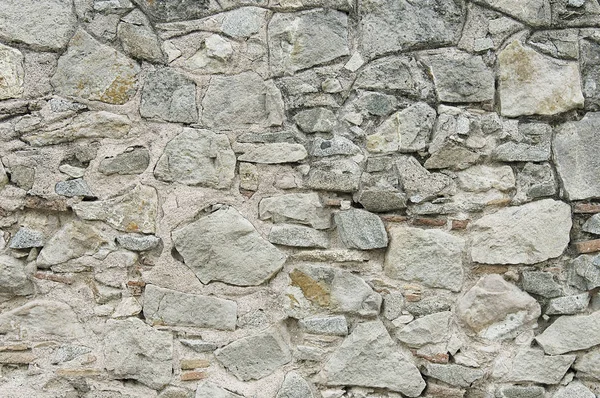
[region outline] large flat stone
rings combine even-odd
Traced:
[[[447,341],[450,337],[450,327],[453,314],[449,311],[443,311],[424,316],[413,321],[398,330],[395,335],[397,339],[408,346],[417,348],[425,345],[441,343]]]
[[[544,351],[531,349],[522,349],[507,364],[503,363],[496,372],[506,374],[494,374],[495,377],[500,377],[502,381],[511,382],[528,382],[548,384],[558,384],[566,374],[576,357],[575,355],[544,355]]]
[[[65,225],[59,230],[48,240],[39,254],[37,261],[38,266],[43,268],[63,263],[69,260],[88,255],[92,255],[97,252],[101,245],[107,243],[106,239],[101,236],[100,232],[91,226],[78,221],[74,221]]]
[[[222,330],[235,330],[237,318],[237,305],[234,301],[213,297],[185,293],[158,287],[154,285],[146,285],[144,293],[143,312],[146,319],[152,324],[180,326],[192,326],[204,328],[212,328]]]
[[[464,247],[464,240],[441,230],[433,229],[422,229],[400,225],[396,225],[389,228],[390,244],[385,257],[384,268],[385,274],[391,278],[422,283],[427,286],[448,289],[452,291],[460,291],[463,283],[462,259]]]
[[[570,240],[570,231],[572,224],[570,206],[562,202],[549,199],[545,199],[520,206],[509,207],[484,216],[472,224],[469,231],[472,258],[474,262],[489,264],[533,264],[560,256],[567,246]]]
[[[329,242],[329,238],[326,232],[317,230],[306,226],[289,224],[276,224],[271,229],[268,238],[271,243],[288,246],[297,247],[305,247],[328,248],[330,244]]]
[[[259,285],[267,281],[281,269],[287,257],[259,234],[251,223],[232,207],[224,207],[196,221],[172,232],[175,246],[183,258],[186,265],[192,269],[201,282],[206,284],[212,281],[220,281],[234,285],[245,286]]]
[[[150,118],[156,118],[172,122],[192,123],[198,121],[198,110],[196,104],[196,84],[181,74],[170,68],[162,68],[148,74],[145,80],[141,98],[140,113],[143,117]]]
[[[551,1],[547,0],[532,0],[527,2],[526,7],[520,0],[477,0],[476,2],[486,5],[505,13],[520,21],[522,21],[533,26],[540,26],[549,25],[551,21]]]
[[[470,387],[472,383],[482,378],[485,374],[483,370],[455,364],[445,364],[427,363],[425,369],[426,370],[425,374],[430,377],[444,382],[451,385],[466,388]]]
[[[291,222],[308,225],[316,229],[325,229],[329,228],[331,224],[329,212],[323,206],[317,193],[294,193],[289,194],[274,196],[262,199],[259,204],[259,219],[264,220],[269,219],[276,223]]]
[[[600,344],[600,311],[596,311],[589,315],[561,316],[539,335],[535,338],[538,343],[548,355],[555,355],[586,349]]]

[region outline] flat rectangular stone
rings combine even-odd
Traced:
[[[595,239],[597,240],[593,240],[578,242],[574,243],[574,248],[578,254],[591,253],[600,251],[600,239]]]
[[[30,351],[5,351],[0,353],[0,364],[29,364],[33,362],[37,357]]]
[[[202,359],[182,359],[180,363],[180,366],[182,370],[191,370],[199,368],[206,368],[210,366],[210,361]]]

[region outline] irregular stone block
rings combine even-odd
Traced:
[[[313,317],[301,319],[298,323],[301,329],[308,333],[330,335],[346,336],[348,333],[348,327],[346,319],[344,316],[313,316]]]
[[[409,200],[414,203],[419,203],[427,200],[432,199],[441,194],[450,187],[452,182],[451,178],[444,174],[436,173],[431,173],[427,170],[412,156],[400,157],[396,164],[398,170],[399,178],[406,193],[409,196]]]
[[[546,315],[570,315],[583,312],[587,309],[590,301],[590,296],[588,292],[581,294],[554,298],[549,301],[545,311]]]
[[[56,194],[68,197],[75,197],[79,196],[88,197],[92,197],[94,196],[91,190],[85,181],[81,177],[76,179],[61,181],[55,184],[55,192]]]
[[[149,73],[145,80],[141,98],[140,115],[146,118],[155,118],[162,119],[166,121],[188,123],[195,123],[198,119],[198,110],[196,104],[196,84],[181,74],[170,68],[162,68]]]
[[[559,388],[555,393],[552,398],[594,398],[597,396],[591,390],[579,381],[573,381],[566,386]]]
[[[134,175],[143,173],[148,168],[150,160],[148,148],[136,146],[137,147],[131,147],[113,157],[103,159],[100,163],[98,170],[101,174],[110,175],[116,174],[123,175]]]
[[[532,162],[550,161],[551,153],[551,145],[552,129],[550,125],[543,123],[519,123],[518,128],[518,134],[515,141],[510,141],[499,145],[494,150],[493,155],[495,159],[508,162],[521,162],[525,161]]]
[[[499,369],[494,369],[494,376],[500,376],[504,381],[513,382],[530,382],[548,384],[558,384],[566,374],[576,357],[575,355],[560,355],[552,356],[544,355],[543,350],[523,349],[518,352],[514,358],[507,364],[502,363]],[[497,375],[496,372],[507,372],[503,375]]]
[[[547,163],[541,164],[527,163],[517,176],[517,191],[513,199],[512,203],[517,204],[521,204],[540,197],[553,196],[557,190],[556,180],[553,168]]]
[[[19,260],[7,255],[0,255],[0,294],[19,295],[28,295],[34,293],[34,287],[25,271],[25,264]]]
[[[526,7],[518,0],[478,0],[477,2],[491,7],[507,14],[518,20],[534,26],[538,26],[549,25],[551,21],[551,11],[550,2],[547,0],[534,0],[528,3]]]
[[[27,228],[21,227],[15,234],[12,238],[8,246],[13,249],[27,249],[36,247],[40,247],[44,246],[44,237],[42,232],[34,230]]]
[[[497,166],[477,165],[456,173],[458,181],[458,186],[462,189],[469,192],[483,192],[495,189],[502,191],[506,191],[514,188],[516,183],[513,171],[510,166]]]
[[[178,0],[178,2],[145,0],[134,0],[134,3],[137,5],[148,15],[155,21],[162,22],[166,22],[184,20],[189,20],[198,18],[208,14],[212,10],[210,0]]]
[[[360,209],[350,209],[352,210],[341,211],[335,214],[334,218],[338,233],[342,242],[346,247],[364,250],[374,249],[387,247],[388,243],[388,237],[382,220],[376,215]]]
[[[131,12],[122,18],[118,26],[117,35],[126,53],[134,58],[145,60],[152,62],[161,62],[164,58],[161,48],[160,42],[153,30],[149,20],[140,10],[136,9]]]
[[[250,286],[259,285],[267,281],[281,269],[286,259],[285,255],[269,242],[262,238],[251,223],[232,207],[224,207],[196,221],[172,232],[174,244],[186,264],[196,275],[201,282],[205,284],[214,280],[240,286]]]
[[[582,379],[590,379],[600,381],[600,349],[596,348],[580,356],[576,361],[573,367],[578,371],[577,376]]]
[[[160,243],[161,239],[153,235],[147,235],[130,234],[126,235],[119,235],[116,239],[119,244],[124,248],[128,250],[137,251],[145,251],[153,249],[157,247]]]
[[[196,390],[195,398],[244,398],[239,395],[226,390],[211,382],[206,381],[199,384]]]
[[[288,246],[297,247],[305,247],[328,248],[330,244],[327,233],[309,227],[297,225],[274,225],[270,230],[268,239],[271,243]]]
[[[522,274],[522,283],[523,289],[527,292],[549,298],[558,297],[562,295],[562,288],[560,284],[554,280],[553,276],[550,272],[536,271],[524,271]]]
[[[69,260],[88,255],[94,254],[106,241],[95,228],[81,222],[75,221],[65,225],[48,240],[39,254],[37,261],[39,267],[47,268],[51,266],[63,263]]]
[[[146,320],[153,324],[161,324],[177,326],[192,326],[204,328],[212,328],[222,330],[235,330],[237,318],[237,304],[233,301],[212,297],[185,293],[158,287],[154,285],[145,285],[143,311]]]
[[[316,190],[344,192],[352,192],[358,190],[362,171],[359,165],[351,159],[342,159],[333,161],[323,161],[313,162],[310,170],[305,182],[306,187]]]
[[[335,136],[331,139],[324,139],[320,137],[316,137],[312,144],[310,155],[318,157],[323,157],[339,155],[355,155],[361,153],[361,149],[347,138],[339,136]]]
[[[395,337],[400,341],[406,344],[410,347],[418,348],[428,344],[435,344],[445,342],[450,338],[450,326],[453,315],[450,311],[444,311],[421,317],[407,324],[396,332]]]
[[[274,144],[254,145],[244,146],[244,153],[237,157],[239,161],[254,163],[270,164],[287,163],[297,162],[306,158],[308,154],[304,146],[300,144],[280,143],[272,143]]]
[[[466,388],[470,387],[472,383],[484,376],[483,370],[454,364],[444,364],[427,363],[425,367],[426,372],[424,373],[428,376],[454,386]]]
[[[309,383],[297,372],[293,371],[287,373],[278,391],[276,398],[315,398],[318,396],[313,393],[313,389]]]
[[[465,243],[463,239],[440,230],[414,228],[401,225],[396,225],[389,228],[390,240],[389,248],[385,256],[384,267],[385,274],[389,277],[402,280],[422,283],[427,286],[448,289],[452,291],[460,291],[463,283],[462,257]]]
[[[330,215],[324,208],[317,193],[295,193],[270,197],[262,199],[259,204],[259,218],[262,220],[271,219],[274,223],[293,222],[308,225],[316,229],[326,229],[330,227]]]
[[[502,386],[496,390],[496,398],[545,398],[545,388],[538,386]]]
[[[22,54],[19,50],[0,44],[0,100],[2,100],[21,97],[24,91],[23,87],[25,74],[24,67],[24,58]],[[0,13],[0,25],[2,22],[2,17]]]
[[[302,131],[306,133],[331,132],[336,124],[336,117],[334,113],[328,109],[324,108],[312,108],[310,109],[304,110],[296,114],[293,119]]]
[[[535,339],[548,355],[553,355],[562,354],[568,352],[586,349],[600,344],[600,311],[596,311],[589,315],[561,316],[539,335]]]
[[[580,40],[580,63],[582,84],[584,97],[585,97],[585,108],[591,110],[597,111],[600,110],[600,44],[590,40]]]

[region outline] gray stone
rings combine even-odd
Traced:
[[[484,376],[483,370],[454,364],[443,364],[427,363],[425,367],[425,374],[428,376],[454,386],[466,388],[470,387],[472,383],[480,379]]]
[[[300,70],[331,61],[335,59],[349,54],[348,41],[348,22],[346,14],[328,8],[292,13],[277,13],[271,18],[268,28],[269,56],[271,72],[278,75],[283,74],[292,74]]]
[[[473,261],[486,264],[533,264],[560,256],[567,246],[570,240],[570,232],[572,224],[570,206],[562,202],[549,199],[545,199],[520,206],[509,207],[484,216],[470,225],[471,254]]]
[[[251,191],[257,191],[259,187],[260,177],[257,166],[255,164],[240,162],[239,167],[238,173],[240,178],[240,189],[243,189]]]
[[[576,274],[584,280],[583,290],[590,290],[600,286],[600,259],[598,256],[582,255],[571,261],[570,268],[574,270]]]
[[[519,123],[518,130],[518,136],[513,137],[514,140],[499,145],[493,152],[493,157],[498,160],[509,162],[540,162],[550,160],[551,154],[551,145],[552,129],[550,125],[543,123]]]
[[[473,331],[482,337],[493,340],[511,339],[521,332],[532,328],[541,314],[541,309],[537,301],[514,285],[505,281],[500,275],[492,274],[483,277],[463,296],[458,300],[456,311],[458,318]]]
[[[127,116],[119,115],[104,111],[97,112],[87,112],[77,115],[71,120],[69,124],[65,125],[64,121],[60,121],[55,124],[51,124],[44,128],[27,133],[22,136],[22,139],[33,146],[38,146],[51,145],[74,141],[81,139],[106,138],[112,138],[117,139],[122,138],[127,135],[131,127],[131,121]]]
[[[318,193],[294,193],[275,196],[262,199],[259,204],[259,219],[264,220],[271,219],[274,223],[293,222],[308,225],[316,229],[327,229],[331,226],[329,212],[322,206]]]
[[[562,29],[560,30],[547,30],[534,32],[529,38],[527,42],[530,46],[543,53],[559,59],[576,60],[579,58],[579,45],[578,30],[574,29]]]
[[[573,381],[566,386],[558,389],[552,397],[553,398],[596,398],[596,394],[583,384],[578,381]]]
[[[600,196],[600,183],[596,177],[600,171],[600,162],[595,154],[600,150],[600,113],[587,113],[582,120],[564,123],[556,129],[556,133],[554,137],[553,148],[554,159],[558,173],[570,200],[581,200]]]
[[[56,50],[64,48],[71,37],[77,22],[72,1],[68,0],[49,0],[41,3],[35,0],[4,0],[0,12],[0,39],[7,41],[27,44],[38,50]]]
[[[286,224],[277,224],[272,227],[269,233],[268,239],[272,243],[286,246],[299,247],[305,247],[328,248],[330,244],[328,236],[326,232],[320,231],[306,226]]]
[[[172,235],[175,246],[183,258],[186,265],[192,269],[200,281],[205,284],[215,280],[230,284],[241,286],[248,286],[259,285],[267,281],[281,269],[286,259],[285,255],[269,242],[262,238],[251,223],[232,207],[224,207],[181,228],[173,231]]]
[[[148,74],[145,80],[141,98],[140,113],[144,118],[156,118],[172,122],[193,123],[198,120],[198,112],[196,104],[196,87],[195,83],[173,69],[167,68],[160,68]]]
[[[182,0],[175,2],[164,2],[162,1],[156,2],[152,0],[132,0],[137,5],[148,15],[155,21],[160,22],[165,22],[195,19],[201,17],[207,14],[211,11],[210,4],[212,3],[208,0]]]
[[[556,355],[589,348],[600,344],[600,310],[588,315],[569,315],[560,317],[539,335],[535,339],[548,355]]]
[[[355,194],[355,200],[363,206],[367,210],[373,212],[385,212],[402,209],[406,208],[407,199],[405,194],[396,189],[387,187],[380,188],[376,187],[366,187]]]
[[[63,263],[69,260],[88,255],[92,255],[97,252],[100,247],[107,242],[96,229],[88,225],[78,221],[74,221],[65,225],[58,231],[46,242],[37,259],[38,267],[44,268]]]
[[[547,0],[534,0],[527,4],[527,7],[523,7],[523,4],[518,0],[478,0],[478,2],[489,6],[509,15],[518,20],[534,26],[538,26],[549,25],[551,21],[551,15],[550,2]]]
[[[349,139],[339,136],[335,136],[331,139],[324,139],[320,137],[316,137],[313,142],[310,153],[312,156],[321,157],[340,155],[355,155],[361,153],[361,149],[351,141]]]
[[[219,298],[185,293],[159,287],[150,284],[145,287],[143,309],[145,319],[151,324],[181,326],[190,326],[223,330],[235,330],[237,318],[237,304],[233,301]]]
[[[126,234],[128,235],[119,235],[116,239],[119,244],[124,248],[128,250],[137,251],[146,251],[151,250],[159,246],[161,239],[153,235]]]
[[[188,347],[197,352],[201,353],[205,353],[209,352],[211,353],[218,348],[218,344],[210,342],[196,339],[182,339],[178,341],[180,341],[184,346]]]
[[[590,296],[587,292],[581,294],[554,298],[549,301],[545,311],[546,315],[570,315],[583,312],[587,309],[590,301]]]
[[[586,109],[597,111],[600,110],[600,44],[590,40],[581,40],[580,43],[580,67],[583,91],[585,99],[585,105]]]
[[[244,146],[244,153],[238,156],[238,160],[246,162],[267,164],[290,163],[297,162],[306,158],[309,155],[303,145],[292,143],[273,143],[271,144],[256,145],[248,144]]]
[[[150,160],[150,155],[148,149],[144,147],[137,146],[128,148],[124,152],[120,153],[113,157],[103,159],[99,164],[98,171],[103,174],[108,175],[118,174],[121,175],[134,175],[143,173],[148,167]]]
[[[159,389],[170,383],[172,376],[173,346],[173,338],[170,332],[162,332],[152,328],[139,319],[135,318],[129,318],[124,320],[110,320],[106,323],[107,328],[104,340],[104,347],[105,367],[112,376],[119,379],[133,379],[154,389]]]
[[[405,309],[407,311],[411,314],[417,317],[421,317],[442,312],[450,311],[454,304],[454,301],[444,296],[435,295],[437,296],[422,297],[421,300],[413,302],[406,302]]]
[[[360,182],[360,178],[362,173],[361,167],[355,162],[349,159],[343,159],[332,161],[319,161],[311,163],[311,168],[305,182],[305,187],[317,190],[345,192],[352,192],[358,190]]]
[[[459,1],[436,1],[432,4],[418,3],[399,3],[393,0],[376,1],[372,0],[366,0],[359,3],[359,13],[361,17],[360,30],[362,34],[360,41],[361,53],[370,58],[391,52],[402,51],[427,45],[439,47],[456,44],[460,36],[463,20],[463,3]]]
[[[342,386],[349,385],[389,389],[410,397],[418,397],[425,387],[425,383],[416,367],[400,353],[382,322],[378,320],[358,324],[353,331],[344,341],[325,364],[323,371],[327,385],[334,386]]]
[[[427,147],[436,117],[436,111],[425,103],[419,102],[407,108],[392,115],[377,128],[375,133],[367,137],[367,147],[368,151],[376,153],[422,151]]]
[[[298,113],[294,116],[294,120],[301,130],[307,133],[331,132],[336,122],[336,117],[334,113],[328,109],[324,108],[312,108],[310,109],[304,110]]]
[[[536,198],[552,196],[557,192],[557,186],[554,171],[551,165],[547,163],[540,164],[532,163],[527,163],[517,175],[517,190],[512,203],[517,204],[521,204]]]
[[[24,65],[24,58],[22,54],[19,50],[0,44],[0,100],[2,100],[21,97],[24,91],[23,87],[25,74]],[[0,22],[2,17],[0,13]]]
[[[582,91],[578,63],[574,61],[568,61],[560,60],[541,54],[517,41],[513,41],[498,55],[499,71],[499,93],[501,114],[504,116],[513,117],[525,115],[552,115],[583,107],[584,99]]]
[[[271,329],[264,332],[260,335],[249,336],[235,341],[215,351],[215,356],[218,361],[239,379],[243,381],[256,380],[266,377],[284,365],[290,362],[292,358],[291,353],[286,343],[277,331]]]
[[[245,128],[251,125],[258,125],[264,127],[283,125],[284,116],[284,107],[280,91],[272,81],[264,81],[256,72],[244,72],[237,75],[229,76],[213,76],[202,101],[202,123],[207,126],[222,129]]]
[[[430,67],[433,77],[439,101],[443,102],[460,103],[482,102],[493,100],[495,93],[495,78],[493,70],[484,63],[482,57],[473,55],[456,49],[443,49],[427,54],[423,58],[424,62]]]
[[[310,384],[298,373],[294,371],[290,371],[292,372],[287,373],[282,384],[279,389],[276,398],[315,398],[318,396],[314,394]]]
[[[577,376],[582,379],[590,379],[600,381],[600,349],[596,348],[596,349],[591,350],[578,357],[573,367],[577,372]]]
[[[392,321],[402,315],[405,303],[404,296],[400,293],[388,293],[383,295],[383,304],[382,315],[387,319]]]
[[[118,230],[126,232],[136,232],[153,234],[156,230],[156,221],[158,210],[158,196],[155,188],[146,185],[138,184],[125,194],[109,199],[91,202],[80,202],[72,207],[78,217],[84,220],[97,220],[104,221]]]
[[[383,248],[387,247],[388,243],[388,239],[384,224],[380,218],[376,215],[367,211],[359,209],[352,209],[339,212],[335,214],[334,219],[338,233],[342,242],[346,247],[364,250]]]
[[[308,333],[329,335],[346,336],[348,333],[348,327],[346,319],[344,316],[339,315],[337,316],[315,316],[299,320],[298,324],[302,330]]]
[[[368,114],[376,116],[384,116],[389,115],[392,111],[398,107],[398,102],[395,96],[384,94],[378,92],[364,91],[359,91],[358,96],[353,102],[354,108],[362,114]]]
[[[56,194],[68,197],[84,196],[85,197],[92,197],[94,196],[84,179],[79,178],[77,179],[67,180],[56,183],[55,188],[55,192]]]
[[[512,190],[515,186],[515,178],[511,166],[498,166],[476,165],[456,173],[458,185],[461,189],[470,192],[484,192],[493,189],[503,191]]]
[[[117,35],[126,53],[134,58],[154,62],[161,62],[164,58],[161,48],[160,42],[153,30],[148,19],[141,11],[136,9],[124,17],[118,25]]]
[[[201,130],[186,128],[168,143],[154,170],[155,177],[161,181],[170,182],[174,181],[188,185],[196,185],[221,189],[230,187],[235,175],[236,158],[231,148],[228,137],[224,134],[217,134],[208,130]]]
[[[586,222],[583,224],[582,229],[583,231],[591,233],[596,235],[600,235],[600,214],[596,214],[587,219]]]
[[[10,178],[11,182],[20,188],[26,190],[31,190],[35,182],[35,168],[23,165],[13,165],[10,169],[11,174]]]
[[[42,232],[35,230],[23,227],[21,227],[15,234],[10,241],[9,246],[12,249],[27,249],[44,246],[44,236]]]
[[[503,386],[496,390],[496,398],[545,398],[545,388],[538,386]]]
[[[209,381],[204,381],[199,384],[196,390],[195,398],[243,398],[241,395],[235,394]]]
[[[396,338],[410,347],[417,348],[430,344],[435,344],[445,342],[450,338],[450,328],[453,315],[451,311],[444,311],[425,316],[417,319],[409,323],[397,331],[395,335]]]
[[[243,37],[249,37],[259,32],[265,20],[265,17],[268,11],[265,9],[257,7],[242,7],[225,13],[221,29],[223,33],[229,36],[242,38]]]
[[[438,149],[433,152],[430,146],[431,155],[424,163],[425,168],[430,169],[445,169],[447,168],[457,170],[464,169],[474,164],[479,160],[480,156],[478,152],[471,149],[451,138],[444,141]]]
[[[51,83],[57,93],[66,96],[80,97],[85,99],[105,102],[111,104],[125,104],[135,93],[137,81],[136,76],[140,70],[139,66],[132,60],[108,46],[99,42],[83,30],[79,29],[70,41],[67,52],[59,58],[56,72],[52,78]]]
[[[0,255],[0,294],[19,295],[29,295],[34,293],[34,287],[32,283],[28,278],[25,268],[25,264],[21,261],[7,255]]]
[[[440,230],[434,229],[424,229],[409,227],[401,225],[394,225],[389,229],[390,241],[389,248],[385,256],[384,269],[386,275],[391,278],[421,283],[426,286],[447,289],[454,291],[460,291],[463,283],[462,257],[465,243],[463,239]]]
[[[524,271],[522,274],[522,282],[523,290],[529,293],[539,295],[543,297],[550,298],[558,297],[562,295],[562,288],[560,284],[554,280],[552,273],[541,271]]]
[[[443,194],[451,185],[452,179],[446,175],[438,173],[431,173],[427,170],[413,157],[406,156],[399,159],[396,164],[398,170],[399,178],[405,191],[408,196],[410,201],[414,203],[420,203]]]
[[[53,353],[50,360],[52,364],[57,364],[65,362],[70,361],[84,354],[90,353],[92,350],[88,347],[77,345],[68,344],[64,344],[59,347]]]
[[[514,382],[530,382],[546,384],[558,384],[563,378],[573,362],[575,361],[576,355],[558,355],[554,356],[544,355],[543,351],[526,348],[519,351],[509,364],[502,364],[503,368],[506,365],[508,372],[501,376],[503,381]]]

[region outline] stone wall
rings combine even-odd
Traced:
[[[600,396],[600,205],[600,4],[593,0],[0,0],[0,398],[462,398],[592,398]]]

